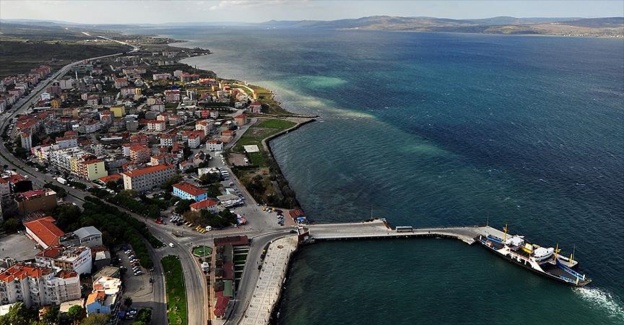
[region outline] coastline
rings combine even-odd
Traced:
[[[270,93],[271,98],[269,100],[273,102],[278,106],[277,110],[286,113],[284,115],[265,113],[257,114],[252,115],[259,118],[269,118],[280,119],[295,122],[294,126],[271,135],[265,138],[261,141],[262,146],[270,163],[273,168],[273,174],[278,179],[285,180],[285,183],[279,184],[282,186],[289,186],[288,182],[274,154],[270,144],[271,141],[298,129],[302,126],[316,121],[321,116],[294,113],[283,108],[275,98],[275,93],[269,89],[255,84],[248,84],[250,86],[266,90]],[[179,46],[182,44],[189,42],[189,40],[179,40],[166,37],[173,41],[165,45],[176,48],[188,49],[193,47]],[[245,84],[242,80],[219,77],[214,71],[197,68],[194,69],[215,74],[217,79],[224,80],[233,81],[240,84]],[[295,208],[302,208],[294,191],[294,194]],[[177,62],[190,67],[193,67],[188,64],[183,62],[184,59]],[[209,49],[202,49],[212,53]],[[208,56],[211,54],[201,55],[202,56]],[[277,207],[279,208],[288,209],[284,207]],[[297,121],[292,121],[293,118]]]

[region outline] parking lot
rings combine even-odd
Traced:
[[[12,258],[19,261],[24,260],[34,259],[36,254],[41,250],[36,249],[36,242],[27,237],[23,231],[18,234],[13,234],[0,238],[0,259]]]
[[[139,265],[137,269],[141,272],[134,272],[133,267],[135,267],[131,261],[132,253],[127,254],[122,250],[117,252],[117,256],[121,259],[121,264],[126,270],[123,279],[125,287],[124,297],[130,297],[133,301],[133,307],[139,308],[142,307],[151,307],[153,288],[152,284],[150,281],[150,270],[147,270]]]

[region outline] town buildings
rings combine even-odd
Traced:
[[[186,200],[194,200],[197,202],[202,201],[207,199],[207,193],[206,191],[186,182],[181,182],[173,185],[173,195]]]
[[[211,199],[207,199],[205,200],[193,203],[190,205],[191,211],[195,211],[206,210],[213,213],[218,213],[218,203],[220,203],[216,200]]]
[[[47,212],[51,211],[56,207],[57,203],[57,199],[56,192],[50,189],[44,188],[45,189],[40,189],[28,191],[21,193],[16,194],[14,199],[17,204],[19,213],[22,215],[37,211],[43,211]]]
[[[124,189],[129,190],[134,190],[140,192],[144,192],[155,187],[159,187],[163,184],[175,174],[175,167],[168,165],[157,165],[122,173],[124,185]]]
[[[104,314],[115,315],[121,304],[121,297],[122,293],[121,288],[121,279],[107,276],[103,276],[93,281],[93,291],[88,296],[85,303],[85,308],[87,315],[100,314]]]
[[[22,301],[26,307],[41,306],[55,304],[59,304],[63,302],[81,298],[80,279],[78,273],[64,270],[58,271],[51,268],[37,266],[30,264],[17,263],[6,270],[0,273],[0,304],[8,304]]]
[[[35,258],[36,264],[40,266],[51,268],[56,268],[70,272],[75,272],[79,274],[90,274],[92,269],[92,253],[90,247],[81,246],[75,247],[55,246],[53,247],[49,247],[38,253]]]
[[[51,217],[45,217],[23,223],[26,229],[26,234],[44,249],[55,246],[59,245],[60,239],[65,233],[55,225],[55,219]]]

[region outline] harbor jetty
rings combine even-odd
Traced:
[[[393,228],[383,219],[371,219],[361,222],[305,225],[299,227],[297,235],[290,235],[274,241],[269,244],[267,253],[263,261],[259,279],[253,291],[253,297],[245,309],[243,317],[238,324],[252,325],[269,324],[271,315],[279,301],[282,287],[286,280],[290,258],[300,244],[308,244],[318,241],[341,240],[358,240],[405,238],[447,238],[460,240],[468,245],[472,245],[478,242],[480,236],[490,236],[503,237],[504,233],[494,228],[487,226],[416,228],[409,226],[400,226]]]
[[[332,240],[369,239],[406,238],[406,237],[419,238],[450,238],[460,240],[469,245],[475,244],[480,236],[492,235],[503,238],[504,233],[497,229],[487,226],[447,227],[421,228],[414,228],[410,226],[399,226],[394,229],[389,226],[385,219],[373,219],[366,221],[353,223],[319,224],[308,226],[310,236],[313,241]]]

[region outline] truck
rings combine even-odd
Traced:
[[[59,177],[58,176],[57,181],[61,184],[65,185],[67,184],[67,180],[63,179],[65,178]]]

